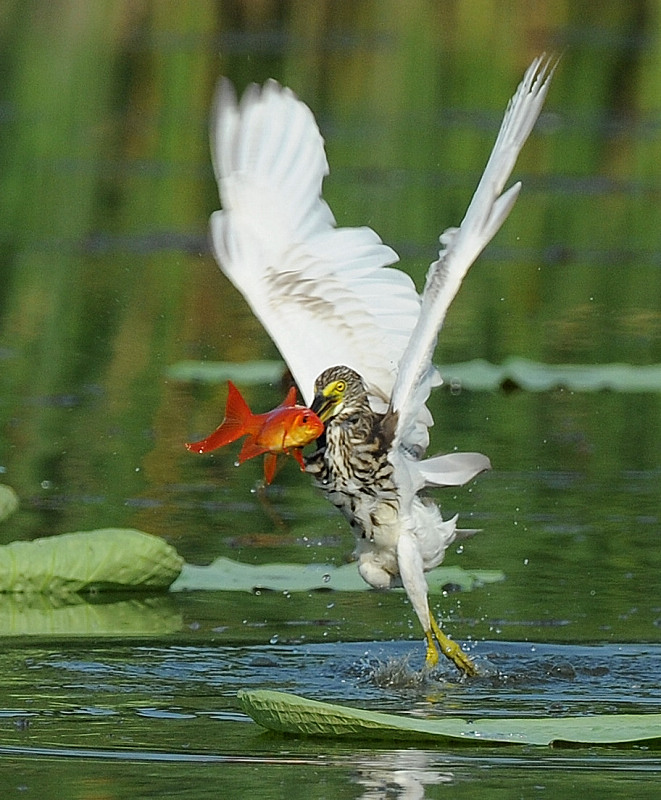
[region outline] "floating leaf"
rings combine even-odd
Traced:
[[[0,522],[6,519],[16,511],[19,505],[19,500],[14,490],[9,486],[0,483]]]
[[[286,367],[283,361],[255,361],[242,363],[197,361],[190,360],[176,363],[167,370],[168,377],[174,380],[185,382],[196,382],[216,384],[223,383],[228,380],[245,385],[279,382],[285,373]]]
[[[0,592],[68,593],[90,589],[167,588],[181,571],[183,560],[176,550],[159,537],[131,529],[103,529],[95,531],[71,533],[28,541],[18,541],[0,547]]]
[[[561,387],[581,392],[609,390],[621,392],[661,392],[661,364],[637,365],[616,363],[594,364],[549,364],[513,357],[498,365],[480,359],[438,367],[445,383],[476,391],[492,391],[504,386],[511,386],[534,392],[542,392]],[[168,369],[168,377],[181,381],[197,381],[209,383],[221,383],[229,379],[244,384],[272,383],[281,379],[286,367],[282,361],[259,361],[242,363],[185,361],[174,365]]]
[[[304,565],[275,563],[260,565],[247,564],[220,557],[207,566],[184,565],[178,578],[170,587],[172,591],[201,590],[243,591],[252,592],[256,589],[296,592],[305,592],[324,589],[331,589],[339,591],[365,591],[371,589],[360,576],[355,564],[346,564],[339,567],[315,564]],[[456,585],[463,590],[469,590],[481,584],[503,580],[504,574],[498,571],[466,571],[458,567],[440,567],[427,574],[431,592],[440,591],[448,584]]]
[[[560,387],[582,392],[608,390],[623,392],[661,392],[661,365],[634,365],[617,363],[582,365],[543,364],[520,358],[511,358],[499,366],[480,359],[467,362],[438,367],[446,383],[477,391],[492,390],[508,385],[534,392],[548,391]]]
[[[376,712],[309,700],[297,695],[265,690],[239,690],[238,697],[241,708],[261,726],[274,731],[302,736],[358,738],[362,741],[369,740],[407,741],[434,740],[491,745],[495,743],[533,745],[570,744],[592,745],[599,744],[621,744],[661,742],[661,714],[637,715],[598,715],[575,717],[509,718],[498,717],[469,720],[453,717],[441,719],[423,719]]]

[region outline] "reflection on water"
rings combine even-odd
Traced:
[[[112,601],[105,598],[90,599],[76,594],[56,596],[29,593],[0,596],[0,636],[61,637],[94,636],[160,636],[179,632],[183,626],[181,615],[173,602],[165,596],[142,599],[132,598]]]
[[[450,770],[440,771],[432,767],[428,753],[421,751],[395,751],[379,758],[374,756],[357,763],[358,771],[356,782],[363,788],[362,800],[375,800],[384,796],[384,792],[389,792],[392,796],[406,800],[419,800],[426,796],[425,787],[453,783],[455,779],[454,772]]]
[[[548,364],[661,364],[659,177],[659,21],[655,3],[557,4],[532,13],[530,4],[410,3],[314,4],[193,3],[33,3],[28,15],[20,2],[7,2],[0,17],[4,68],[0,109],[0,477],[18,491],[22,509],[0,528],[2,541],[105,527],[134,527],[164,536],[194,565],[223,555],[248,562],[343,563],[353,546],[345,526],[290,464],[264,498],[254,492],[260,466],[233,467],[234,452],[196,460],[182,448],[193,432],[214,428],[225,401],[223,387],[180,382],[167,374],[171,366],[190,359],[243,362],[278,358],[268,338],[215,266],[206,248],[207,218],[218,203],[207,148],[207,106],[220,71],[238,86],[272,76],[292,86],[314,109],[326,140],[332,170],[324,191],[341,225],[370,224],[403,255],[403,266],[420,284],[441,230],[460,221],[500,121],[502,107],[532,56],[543,50],[564,53],[542,118],[516,170],[524,189],[508,224],[469,275],[449,315],[437,359],[446,365],[481,358],[498,365],[513,356]],[[482,657],[486,675],[476,683],[457,684],[446,674],[434,686],[397,688],[376,678],[383,663],[408,657],[413,672],[422,656],[410,609],[401,595],[196,593],[138,601],[123,597],[54,608],[41,598],[10,598],[0,605],[1,633],[15,637],[1,657],[0,701],[3,756],[3,783],[16,793],[68,785],[81,796],[139,797],[147,780],[153,793],[204,796],[310,796],[312,786],[328,797],[439,795],[450,781],[455,800],[516,785],[523,797],[540,793],[655,797],[659,762],[649,753],[567,755],[376,750],[275,740],[257,733],[232,705],[238,686],[279,687],[398,711],[504,713],[658,709],[661,557],[659,547],[660,396],[655,392],[470,391],[456,383],[435,395],[433,448],[484,451],[495,468],[466,489],[441,496],[444,509],[483,531],[447,560],[469,569],[502,569],[504,582],[432,599],[447,628]],[[241,387],[254,408],[273,408],[282,393],[277,383]],[[227,758],[208,772],[184,765],[188,753]],[[129,758],[159,761],[159,771],[129,767]]]

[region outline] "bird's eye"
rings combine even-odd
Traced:
[[[335,391],[339,393],[343,393],[345,391],[346,387],[346,382],[343,380],[339,380],[338,382],[337,380],[335,387]]]

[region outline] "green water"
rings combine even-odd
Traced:
[[[0,13],[0,480],[18,491],[22,509],[0,528],[1,543],[78,530],[127,526],[162,535],[195,565],[223,556],[247,562],[345,563],[353,547],[347,527],[290,462],[264,497],[254,491],[262,466],[256,461],[234,468],[235,450],[204,459],[187,453],[182,443],[214,429],[221,417],[225,388],[173,380],[167,369],[185,359],[249,362],[278,357],[273,345],[213,262],[206,242],[207,218],[218,204],[207,148],[208,108],[217,76],[225,73],[240,87],[272,76],[291,86],[316,112],[332,166],[324,193],[341,225],[369,224],[402,255],[402,266],[421,284],[441,230],[460,221],[488,153],[508,98],[533,56],[544,50],[564,53],[544,113],[514,172],[525,184],[513,215],[469,275],[450,312],[436,358],[442,364],[523,357],[544,364],[661,364],[661,81],[661,3],[582,4],[469,2],[241,3],[9,1]],[[234,697],[238,687],[275,688],[399,713],[487,715],[658,712],[661,699],[661,397],[653,392],[500,389],[474,392],[457,385],[434,394],[433,448],[478,450],[489,455],[495,469],[463,489],[439,495],[445,512],[482,531],[446,560],[466,569],[501,569],[506,579],[473,591],[432,597],[448,632],[471,647],[484,676],[463,684],[446,668],[428,682],[415,678],[424,654],[415,617],[401,593],[198,592],[141,597],[93,597],[73,606],[43,598],[0,598],[0,751],[4,797],[112,798],[173,797],[423,797],[656,796],[661,763],[656,752],[640,749],[398,748],[282,739],[263,734],[239,712]],[[268,410],[283,399],[280,385],[242,386],[252,407]],[[397,681],[384,677],[384,664],[404,665]]]

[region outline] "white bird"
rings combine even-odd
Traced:
[[[555,66],[544,56],[534,59],[510,101],[489,160],[462,223],[441,233],[439,259],[431,264],[421,298],[408,274],[390,267],[399,257],[369,228],[339,228],[321,194],[323,178],[328,172],[323,140],[310,109],[288,89],[269,79],[263,87],[251,84],[238,104],[231,82],[221,79],[212,118],[212,156],[223,209],[211,215],[212,250],[223,272],[241,292],[277,346],[305,400],[325,422],[325,432],[306,464],[321,491],[344,513],[355,531],[359,573],[374,588],[387,588],[402,583],[423,628],[427,643],[426,664],[432,666],[439,660],[436,645],[465,673],[476,674],[474,664],[458,645],[443,634],[430,611],[425,573],[440,564],[448,546],[460,536],[455,519],[444,520],[437,505],[418,493],[426,487],[460,486],[491,466],[487,457],[477,453],[454,453],[423,459],[432,418],[425,404],[432,387],[441,382],[431,360],[449,306],[469,268],[505,221],[521,189],[520,182],[503,191],[517,158],[540,113]]]

